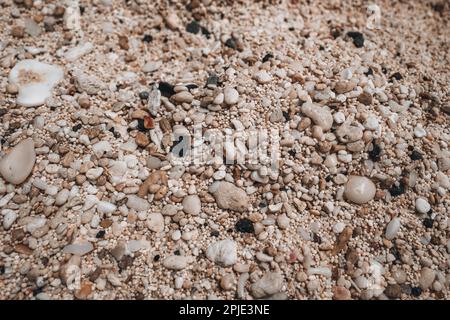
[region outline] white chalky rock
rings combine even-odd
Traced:
[[[87,178],[91,180],[95,180],[99,178],[102,174],[104,170],[103,168],[99,167],[97,168],[92,168],[87,171],[85,175],[86,175]]]
[[[105,214],[112,213],[117,209],[116,205],[113,204],[109,202],[103,201],[99,201],[97,204],[97,212]]]
[[[369,179],[365,177],[359,176],[351,176],[348,181],[345,187],[344,196],[345,194],[346,199],[357,204],[362,204],[366,203],[370,201],[374,198],[376,192],[376,188],[374,183]]]
[[[243,212],[247,210],[249,203],[249,199],[245,191],[231,183],[223,181],[216,181],[209,187],[209,191],[215,198],[217,204],[219,208],[224,209],[229,209],[234,211]]]
[[[77,46],[70,49],[66,52],[64,56],[67,61],[72,62],[89,53],[93,50],[93,44],[90,42],[84,42],[86,43],[82,43]]]
[[[43,105],[47,99],[52,95],[52,90],[57,83],[63,79],[64,73],[61,67],[40,62],[36,60],[26,59],[17,63],[11,71],[9,75],[9,81],[10,83],[18,86],[19,90],[17,98],[17,104],[27,107],[33,107]]]
[[[239,99],[239,94],[237,90],[231,87],[225,87],[224,92],[224,100],[227,105],[233,105],[238,103]]]
[[[184,198],[182,203],[184,212],[191,215],[197,215],[200,213],[201,209],[201,203],[200,198],[196,195],[189,195]]]
[[[206,255],[209,260],[223,266],[229,266],[235,264],[237,261],[237,250],[235,241],[229,239],[219,241],[211,244],[206,251]]]
[[[17,218],[17,213],[14,211],[10,209],[4,209],[3,211],[2,209],[3,219],[3,227],[6,231],[7,230],[10,228]]]
[[[152,231],[157,232],[162,232],[164,229],[164,218],[162,214],[160,213],[152,213],[148,215],[147,223],[147,227]]]
[[[168,257],[163,261],[163,266],[168,269],[175,270],[181,270],[187,267],[187,266],[189,262],[189,258],[184,256],[173,255]]]
[[[62,206],[68,200],[70,193],[70,191],[66,189],[62,189],[61,192],[60,190],[56,196],[55,203],[58,206]]]
[[[400,219],[396,217],[391,220],[387,226],[386,229],[385,235],[386,239],[390,240],[394,239],[401,226],[401,224]]]
[[[431,208],[431,207],[427,200],[423,198],[417,198],[415,202],[415,207],[417,212],[421,214],[425,214],[429,212]]]
[[[258,83],[263,84],[269,83],[272,79],[272,77],[264,70],[259,70],[254,76],[254,77]]]
[[[4,156],[0,161],[0,173],[3,178],[8,182],[16,185],[21,183],[25,181],[30,174],[33,168],[35,163],[36,157],[33,140],[30,138],[25,140],[24,140],[12,148],[11,152]]]
[[[251,292],[253,297],[258,299],[266,297],[277,293],[281,291],[283,284],[283,278],[281,274],[277,272],[268,272],[260,279],[254,283],[251,287]]]
[[[79,5],[79,0],[66,0],[67,5],[65,9],[63,20],[65,28],[70,30],[79,31],[81,30],[80,19],[81,21],[81,15]]]
[[[63,248],[63,252],[72,254],[82,256],[88,253],[94,249],[93,244],[88,241],[80,241],[77,243],[69,244]]]
[[[112,149],[112,148],[111,144],[107,141],[100,141],[98,142],[92,146],[93,151],[97,157],[101,157],[105,154],[104,153],[110,152]]]
[[[137,211],[148,211],[150,208],[150,203],[146,200],[137,196],[133,195],[130,195],[126,197],[128,198],[127,202],[127,207],[131,209],[133,209]]]
[[[309,102],[305,102],[301,108],[301,112],[310,118],[317,125],[322,128],[323,131],[328,131],[332,127],[333,121],[333,117],[328,107],[324,106],[324,108],[317,104]]]

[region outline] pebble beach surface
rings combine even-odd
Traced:
[[[202,0],[166,1],[0,0],[0,299],[336,299],[449,299],[450,278],[450,198],[449,3],[444,1],[379,1],[369,6],[362,1],[224,1]],[[229,163],[219,156],[206,163],[174,162],[177,137],[198,130],[216,129],[237,139],[223,144],[224,155],[236,161]],[[276,166],[264,160],[256,163],[238,162],[240,152],[251,147],[240,140],[255,129],[278,132]],[[271,148],[276,144],[268,139],[263,147]]]

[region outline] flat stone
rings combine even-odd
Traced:
[[[134,195],[128,195],[127,198],[128,198],[127,203],[127,207],[131,209],[133,209],[137,211],[148,211],[150,208],[150,204],[147,200]]]
[[[385,235],[386,239],[390,240],[394,239],[401,226],[401,222],[399,218],[397,217],[391,220],[387,226],[386,229]]]
[[[94,249],[93,244],[88,241],[81,241],[81,242],[68,245],[64,247],[63,252],[72,254],[82,256],[90,252]]]
[[[17,213],[14,211],[10,209],[4,209],[2,210],[3,220],[3,228],[6,230],[8,230],[13,224],[17,218]]]
[[[8,182],[14,184],[20,184],[25,181],[30,174],[34,166],[36,159],[36,155],[34,147],[34,143],[32,139],[28,138],[20,142],[20,143],[13,147],[11,151],[0,160],[0,173],[3,178]]]
[[[175,255],[171,255],[164,259],[163,264],[164,267],[171,270],[182,270],[186,268],[189,262],[189,261],[188,257]]]
[[[72,62],[89,53],[93,50],[93,44],[90,42],[86,42],[78,45],[77,46],[70,49],[66,52],[64,56],[67,61]]]
[[[209,186],[209,191],[215,198],[217,204],[219,208],[224,209],[229,209],[234,211],[243,212],[247,211],[249,204],[249,199],[245,191],[231,183],[223,181],[217,181]]]

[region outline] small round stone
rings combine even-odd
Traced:
[[[429,212],[431,208],[431,206],[426,199],[420,197],[416,199],[415,204],[416,211],[421,214],[425,214]]]
[[[361,176],[351,176],[347,182],[344,193],[346,199],[357,204],[362,204],[366,203],[370,201],[374,198],[376,191],[376,187],[374,183],[369,179],[365,177]]]

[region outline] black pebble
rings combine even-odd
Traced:
[[[350,31],[352,32],[348,32],[347,35],[348,36],[353,39],[353,41],[354,45],[358,48],[362,48],[364,45],[364,37],[362,33],[354,31]]]
[[[404,78],[402,76],[399,72],[396,72],[390,76],[390,79],[397,79],[395,80],[399,81]]]
[[[428,217],[423,220],[423,225],[427,228],[432,228],[433,226],[433,220],[430,218]]]
[[[423,290],[419,287],[413,287],[411,290],[411,295],[415,297],[417,297],[421,295],[422,291]]]
[[[230,37],[227,41],[226,39],[225,46],[226,46],[235,50],[237,49],[237,45],[235,40],[231,38]]]
[[[102,238],[104,237],[106,232],[104,230],[100,230],[96,235],[96,238]]]
[[[268,53],[263,57],[262,61],[263,63],[266,62],[271,59],[274,58],[273,54],[269,53]]]
[[[200,33],[199,32],[201,28],[198,22],[194,20],[193,21],[189,23],[186,27],[186,31],[194,34]]]
[[[289,121],[290,120],[290,116],[288,112],[283,111],[282,113],[284,118],[285,118],[286,121]]]
[[[335,39],[336,39],[341,35],[341,31],[337,29],[333,29],[331,32],[332,37]]]
[[[148,43],[152,42],[153,38],[151,35],[147,34],[145,36],[144,34],[143,41]]]
[[[174,86],[166,82],[160,82],[158,86],[158,88],[162,95],[168,98],[175,94],[174,87]]]
[[[372,68],[369,67],[367,72],[364,73],[366,76],[373,75],[373,71]]]
[[[4,274],[5,270],[5,266],[3,265],[1,265],[0,268],[0,274]]]
[[[160,254],[159,256],[158,254],[154,256],[153,260],[156,262],[160,260]]]
[[[289,151],[288,149],[288,154],[292,156],[293,157],[297,156],[296,155],[296,150],[294,149],[290,149]]]
[[[215,230],[211,232],[210,235],[214,237],[218,237],[220,235],[219,231]]]
[[[80,124],[78,124],[72,127],[72,131],[76,132],[82,128],[82,125]]]
[[[389,191],[391,195],[392,196],[394,197],[399,196],[405,193],[406,190],[404,185],[401,181],[398,186],[395,185],[390,188]]]
[[[178,256],[181,254],[179,250],[177,250],[173,253]]]
[[[202,26],[201,27],[201,33],[208,39],[210,38],[210,34],[211,34],[209,30]]]
[[[410,156],[411,159],[414,160],[422,160],[423,158],[422,154],[418,151],[417,150],[413,150]]]
[[[149,97],[149,93],[147,91],[143,91],[139,93],[139,98],[142,100],[147,100]]]
[[[373,143],[373,147],[371,151],[368,152],[369,159],[375,162],[379,161],[381,152],[382,150],[378,144]]]
[[[322,240],[320,236],[315,233],[313,233],[313,241],[319,244],[323,243],[322,242]]]
[[[144,125],[144,120],[142,119],[137,119],[138,122],[137,129],[142,132],[146,132],[147,130]]]
[[[245,218],[238,220],[235,226],[236,231],[244,233],[254,233],[254,227],[252,221],[248,219]]]
[[[215,74],[211,74],[208,78],[206,83],[207,87],[209,85],[217,86],[217,85],[219,81],[219,79],[217,75]]]
[[[199,87],[195,84],[187,84],[186,87],[187,88],[190,90],[198,88]]]

